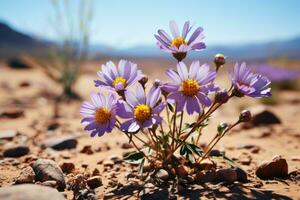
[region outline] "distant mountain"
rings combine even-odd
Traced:
[[[24,52],[29,53],[36,53],[40,51],[40,50],[44,50],[50,43],[45,41],[39,40],[21,32],[13,29],[11,27],[4,23],[0,22],[0,57],[10,57]]]
[[[223,53],[230,59],[239,60],[237,59],[250,60],[260,60],[277,57],[285,57],[293,59],[300,58],[300,35],[299,37],[288,40],[270,42],[253,44],[233,45],[222,45],[208,46],[204,51],[198,52],[193,52],[189,54],[189,58],[199,58],[211,60],[216,53]],[[0,23],[0,57],[4,57],[13,56],[24,52],[29,53],[41,54],[41,53],[46,51],[49,46],[56,43],[38,39],[29,35],[13,29],[4,23]],[[93,44],[90,47],[90,53],[95,56],[125,57],[168,57],[168,54],[160,51],[155,45],[151,46],[140,46],[124,49],[116,49],[110,46]]]

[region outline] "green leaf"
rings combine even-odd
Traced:
[[[174,112],[174,110],[173,106],[169,103],[167,103],[168,109],[172,112]]]
[[[143,173],[143,169],[145,161],[145,157],[144,159],[143,157],[139,165],[139,169],[138,171],[141,175]]]
[[[145,156],[146,155],[142,152],[131,152],[133,153],[129,153],[124,159],[125,161],[129,163],[136,164],[141,163]]]

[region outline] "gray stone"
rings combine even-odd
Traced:
[[[36,180],[38,181],[45,182],[43,181],[53,180],[57,182],[58,190],[64,190],[66,186],[63,173],[59,166],[52,160],[46,159],[39,159],[33,163],[32,167],[36,175]]]
[[[6,157],[20,157],[25,155],[29,153],[29,147],[25,145],[21,145],[12,143],[9,143],[4,146],[3,156]]]
[[[163,180],[167,180],[169,177],[169,175],[167,171],[163,169],[161,169],[156,173],[156,177]]]
[[[43,146],[45,147],[49,147],[56,150],[60,150],[71,149],[76,148],[78,142],[77,139],[72,136],[63,136],[61,137],[56,138],[58,137],[48,139],[44,144]]]
[[[55,189],[52,188],[39,185],[29,184],[22,184],[20,185],[15,185],[13,186],[0,188],[0,199],[7,200],[49,200],[47,199],[56,200],[65,200],[64,196]]]

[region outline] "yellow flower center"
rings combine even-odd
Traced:
[[[188,79],[184,81],[183,80],[182,86],[182,90],[183,94],[185,94],[187,96],[191,96],[196,95],[199,90],[200,90],[200,86],[197,82],[197,81],[192,79]]]
[[[143,122],[149,119],[151,115],[151,108],[148,106],[144,104],[139,104],[134,110],[134,118],[137,120],[141,122]]]
[[[120,76],[116,77],[112,84],[114,86],[115,86],[120,83],[122,83],[125,87],[127,84],[127,83],[126,79]]]
[[[183,39],[185,38],[183,38],[179,36],[179,37],[174,38],[171,43],[171,46],[176,46],[178,48],[183,44],[187,44],[185,40]]]
[[[110,110],[104,107],[97,109],[95,115],[94,114],[95,120],[98,124],[99,123],[103,124],[109,121],[109,120],[111,116],[111,114]]]

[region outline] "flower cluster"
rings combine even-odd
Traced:
[[[111,61],[107,62],[98,73],[99,78],[94,81],[96,87],[100,88],[101,93],[94,93],[90,95],[91,102],[83,102],[80,112],[83,116],[82,122],[85,126],[85,130],[90,131],[92,137],[97,135],[102,136],[106,133],[110,133],[113,129],[117,129],[125,134],[137,149],[140,159],[154,160],[168,163],[175,157],[174,153],[180,149],[180,154],[190,159],[194,157],[186,154],[194,153],[201,158],[199,162],[205,158],[213,147],[228,131],[241,122],[249,121],[252,114],[248,111],[242,112],[236,123],[229,125],[223,122],[218,128],[216,137],[205,150],[200,149],[199,138],[204,127],[211,114],[233,97],[240,97],[247,96],[255,98],[269,97],[271,93],[269,88],[270,82],[268,78],[250,71],[244,63],[235,65],[230,76],[232,86],[228,89],[222,89],[214,82],[220,69],[226,62],[224,54],[217,54],[214,60],[216,66],[213,70],[208,64],[201,64],[197,59],[189,65],[182,61],[190,51],[204,49],[205,45],[203,41],[203,30],[200,26],[192,34],[189,39],[187,39],[192,27],[189,22],[185,22],[180,35],[176,22],[170,21],[170,29],[173,37],[169,36],[164,30],[159,30],[155,38],[160,49],[173,55],[177,59],[176,67],[166,70],[166,76],[170,79],[166,83],[156,80],[149,86],[147,77],[138,69],[137,64],[124,60],[120,60],[117,66]],[[184,115],[198,115],[193,122],[184,123]],[[152,151],[145,152],[134,142],[137,140]],[[103,94],[102,89],[106,89],[107,94]],[[192,138],[192,144],[188,140]]]

